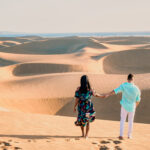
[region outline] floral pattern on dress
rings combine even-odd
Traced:
[[[77,122],[76,120],[75,125],[80,126],[86,126],[88,122],[93,122],[95,120],[95,116],[96,112],[94,110],[93,103],[91,101],[92,96],[94,95],[94,91],[92,90],[88,90],[87,93],[82,93],[78,90],[80,89],[78,88],[75,93],[75,97],[79,99],[78,104],[78,113]]]

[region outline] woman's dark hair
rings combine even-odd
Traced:
[[[81,93],[87,93],[88,90],[91,90],[91,88],[88,77],[87,75],[83,75],[81,78],[80,83],[81,84],[79,90]]]

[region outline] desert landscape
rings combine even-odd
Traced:
[[[149,142],[150,136],[150,53],[150,37],[79,37],[75,36],[71,37],[64,37],[50,38],[35,36],[25,36],[21,37],[0,37],[0,119],[0,149],[5,150],[17,149],[30,150],[103,150],[149,150],[150,146]],[[119,102],[121,98],[120,94],[105,99],[97,98],[92,98],[96,112],[96,121],[91,124],[91,128],[88,140],[81,138],[80,128],[74,125],[77,114],[73,112],[74,98],[75,91],[80,84],[80,77],[85,74],[88,75],[93,88],[99,93],[104,93],[109,92],[125,81],[129,73],[135,74],[135,81],[142,93],[141,102],[136,112],[133,135],[133,139],[127,139],[127,124],[126,122],[125,140],[120,140],[117,138],[119,134],[120,106]]]

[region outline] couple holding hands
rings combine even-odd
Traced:
[[[78,114],[77,120],[74,124],[81,127],[82,135],[82,137],[88,138],[88,137],[90,122],[93,122],[95,119],[95,115],[96,113],[94,109],[93,104],[91,101],[92,96],[103,98],[106,98],[110,96],[115,94],[122,93],[122,98],[120,102],[121,106],[120,121],[120,132],[119,139],[122,140],[123,140],[124,123],[125,123],[127,117],[128,115],[128,138],[131,139],[132,137],[132,133],[134,117],[136,108],[138,105],[140,101],[141,97],[141,93],[139,89],[134,83],[134,76],[133,74],[129,74],[127,78],[127,82],[126,82],[122,84],[117,88],[108,93],[104,94],[99,94],[92,90],[89,80],[87,75],[83,75],[81,78],[80,83],[80,87],[78,87],[75,93],[75,99],[74,112],[76,112],[76,108],[77,106]],[[86,126],[86,131],[84,131],[84,127]]]

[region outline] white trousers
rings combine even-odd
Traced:
[[[124,125],[127,117],[128,115],[128,137],[131,137],[132,135],[133,123],[134,119],[135,111],[134,112],[130,112],[126,111],[122,106],[121,108],[121,112],[120,127],[120,136],[123,136],[124,129]]]

